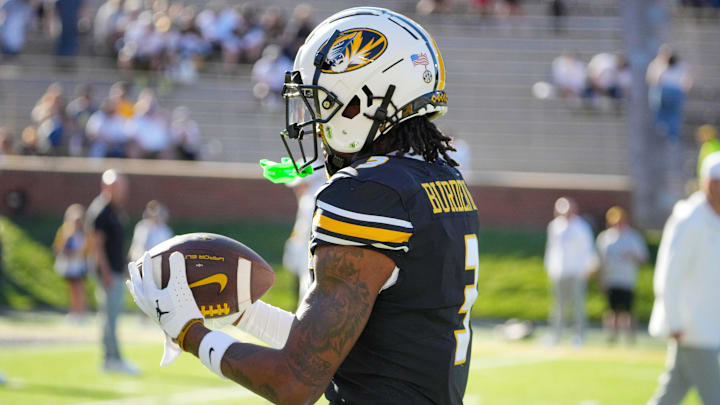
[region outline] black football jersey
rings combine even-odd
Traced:
[[[471,348],[470,310],[477,296],[478,229],[477,208],[459,171],[441,160],[433,163],[414,158],[388,155],[365,158],[336,173],[317,195],[310,250],[326,244],[357,246],[382,252],[394,260],[397,268],[379,294],[366,326],[356,343],[332,379],[325,395],[332,404],[428,404],[457,405],[462,403],[468,377]]]

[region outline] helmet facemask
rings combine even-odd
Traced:
[[[285,110],[286,122],[285,129],[281,133],[281,138],[297,173],[302,173],[317,161],[319,156],[318,139],[323,137],[321,125],[332,119],[341,109],[343,105],[332,92],[320,86],[303,84],[300,72],[286,72],[285,84],[283,87],[282,96],[285,101]],[[309,136],[312,141],[312,155],[308,155],[303,141]],[[294,154],[287,140],[297,140],[298,146]],[[319,166],[312,169],[318,169],[323,166]]]

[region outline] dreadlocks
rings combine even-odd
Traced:
[[[408,153],[411,155],[420,155],[428,162],[434,162],[441,156],[446,162],[452,166],[460,166],[457,162],[448,155],[448,151],[457,151],[451,144],[452,138],[441,133],[436,126],[423,116],[411,118],[396,126],[387,133],[381,136],[377,141],[372,144],[372,153],[386,153],[392,151],[398,151],[398,157]]]

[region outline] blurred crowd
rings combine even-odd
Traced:
[[[297,50],[313,27],[310,7],[304,4],[298,5],[289,19],[282,10],[273,7],[259,9],[247,3],[241,4],[210,2],[205,8],[199,9],[194,6],[160,0],[144,2],[140,0],[108,0],[98,9],[93,26],[93,42],[97,53],[116,55],[119,67],[123,69],[144,69],[167,72],[174,80],[191,81],[206,61],[221,61],[227,70],[240,63],[255,63],[264,56],[264,50],[269,46],[273,46],[273,52],[282,54],[287,60],[292,60]]]
[[[521,0],[470,0],[466,2],[469,7],[469,11],[473,11],[478,13],[483,16],[510,16],[522,14]],[[416,6],[416,11],[420,14],[425,15],[437,13],[446,13],[453,12],[454,3],[459,2],[450,0],[419,0]]]
[[[555,95],[566,100],[581,101],[584,107],[600,107],[603,100],[619,101],[629,96],[632,86],[632,77],[629,64],[625,55],[620,53],[600,53],[595,55],[586,63],[576,53],[567,52],[553,59],[551,71]],[[648,65],[646,78],[649,89],[650,104],[659,125],[670,137],[676,137],[681,123],[681,113],[685,96],[692,86],[693,82],[689,67],[681,61],[679,55],[668,46],[663,44],[654,60]]]
[[[9,129],[0,127],[0,154],[43,155],[60,155],[97,157],[194,160],[199,158],[201,148],[200,131],[196,122],[189,117],[189,110],[181,105],[169,113],[161,107],[153,90],[144,88],[133,102],[131,96],[131,87],[126,81],[113,84],[105,101],[98,102],[90,85],[78,86],[74,100],[67,103],[61,83],[51,84],[32,110],[32,124],[24,128],[18,138]]]
[[[586,107],[597,107],[602,99],[620,100],[628,95],[632,83],[629,65],[625,56],[621,54],[605,53],[596,54],[586,63],[574,52],[566,52],[554,59],[552,63],[552,78],[557,96],[564,99],[581,100]]]

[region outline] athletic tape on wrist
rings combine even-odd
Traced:
[[[254,303],[246,310],[237,326],[240,329],[264,342],[274,348],[279,349],[284,347],[290,332],[291,327],[295,318],[294,314],[258,300]]]
[[[186,350],[184,346],[184,341],[187,334],[187,333],[192,326],[196,324],[203,324],[203,320],[201,319],[192,319],[186,323],[181,330],[176,340],[177,340],[178,346],[184,351]]]
[[[209,369],[221,377],[225,378],[221,370],[221,362],[224,355],[229,346],[238,341],[224,333],[216,331],[212,331],[203,337],[198,350],[198,356],[203,364]]]

